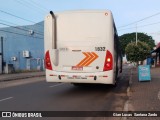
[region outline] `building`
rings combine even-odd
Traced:
[[[160,67],[160,41],[156,46],[156,48],[150,53],[153,55],[151,55],[153,59],[154,62],[153,63],[155,67]]]
[[[3,71],[6,71],[8,68],[16,71],[23,70],[43,70],[44,68],[44,26],[44,22],[41,22],[33,25],[21,26],[10,27],[0,28],[0,39],[1,37],[0,44],[0,69],[3,69]]]

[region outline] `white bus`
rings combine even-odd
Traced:
[[[54,14],[51,10],[50,14],[45,17],[44,26],[45,27],[44,32],[45,54],[46,78],[46,82],[63,82],[72,83],[76,85],[80,83],[94,83],[107,84],[111,84],[115,85],[117,78],[118,74],[122,71],[122,59],[118,37],[116,29],[111,11],[107,10],[83,10],[79,11],[67,11]]]

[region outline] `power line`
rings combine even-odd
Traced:
[[[160,22],[156,22],[156,23],[147,24],[145,25],[137,26],[138,28],[145,27],[153,25],[160,24]],[[130,29],[135,29],[135,27],[129,27],[131,28],[127,28],[118,30],[119,31]]]
[[[0,31],[8,33],[15,34],[23,36],[31,37],[33,38],[44,39],[39,37],[29,36],[27,35],[14,32],[4,30],[0,30]]]
[[[117,28],[121,28],[129,26],[137,23],[145,20],[158,15],[160,14],[160,12],[157,13],[152,15],[139,20],[131,23],[129,24],[124,25]]]
[[[156,31],[158,32],[147,33],[150,34],[160,35],[160,31]]]
[[[20,26],[11,22],[0,19],[0,21],[7,23],[12,24],[16,26]]]
[[[4,23],[0,23],[0,24],[11,27],[15,28],[20,30],[29,32],[30,31],[19,27],[11,26]],[[36,32],[35,33],[43,36],[44,35]]]
[[[24,0],[23,1],[20,1],[20,0],[15,0],[18,3],[30,9],[31,8],[31,9],[35,9],[37,12],[38,13],[42,15],[45,13],[43,10],[40,11],[39,7],[38,9],[36,9],[38,7],[32,4],[30,2],[27,1],[24,1]],[[44,12],[42,13],[42,11]],[[41,13],[40,13],[41,12]]]
[[[9,15],[23,20],[26,21],[33,23],[36,23],[30,20],[28,20],[24,18],[14,15],[10,13],[6,12],[2,10],[0,10],[0,12],[4,13]]]
[[[9,23],[9,24],[7,24],[8,26],[9,24],[15,25],[15,26],[21,26],[11,22],[5,20],[0,19],[1,22]],[[38,31],[38,30],[33,30],[36,31],[35,33],[37,33],[37,34],[43,34],[43,32],[42,31]],[[29,32],[30,28],[28,28],[28,27],[24,26],[25,28],[22,29],[28,30]],[[28,28],[28,29],[25,29],[25,28]],[[13,26],[14,27],[14,26]]]
[[[27,2],[32,2],[32,4],[33,4],[42,10],[46,12],[50,11],[49,10],[40,4],[39,4],[36,2],[32,0],[31,0]]]
[[[4,11],[6,11],[0,10],[0,12],[7,14],[8,15],[15,17],[28,22],[36,24],[36,22],[15,15]],[[39,25],[40,26],[42,27],[42,25]],[[38,24],[37,24],[38,25]]]

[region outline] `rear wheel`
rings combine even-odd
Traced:
[[[117,81],[115,81],[115,84],[114,82],[113,87],[117,87]]]
[[[114,79],[115,83],[112,85],[115,87],[117,87],[118,75],[118,66],[116,66],[116,70],[115,77],[115,81]]]

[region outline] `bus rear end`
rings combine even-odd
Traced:
[[[110,84],[114,84],[114,71],[115,67],[114,52],[114,39],[113,20],[112,15],[110,11],[72,11],[68,12],[59,13],[54,15],[48,15],[45,19],[45,58],[46,74],[46,78],[47,82],[57,82],[78,83],[95,83]]]

